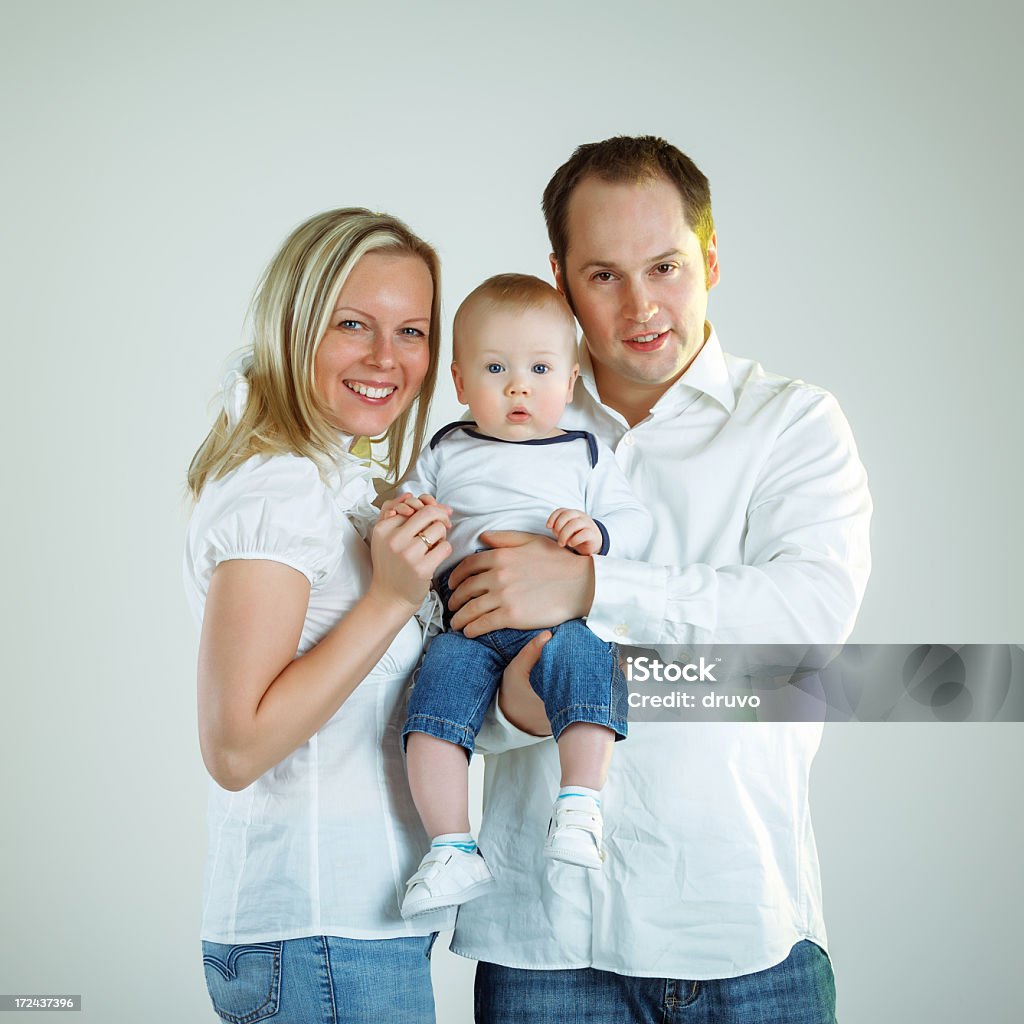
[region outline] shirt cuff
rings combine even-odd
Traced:
[[[538,736],[521,730],[510,722],[501,710],[496,696],[491,703],[475,741],[475,752],[483,754],[499,754],[509,750],[532,745],[547,739],[551,739],[551,736]]]
[[[587,618],[587,626],[604,641],[634,646],[659,642],[662,638],[668,599],[668,568],[625,559],[595,556],[593,560],[595,577],[595,591],[593,603]]]

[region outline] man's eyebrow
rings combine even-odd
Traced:
[[[648,258],[644,262],[645,265],[656,264],[670,258],[685,255],[682,251],[677,249],[673,249]],[[597,268],[604,268],[616,270],[620,269],[619,265],[613,261],[590,260],[580,268],[584,271]]]

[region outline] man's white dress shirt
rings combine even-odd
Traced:
[[[498,880],[495,892],[461,907],[452,949],[462,955],[514,967],[541,969],[592,967],[628,975],[700,980],[744,975],[779,964],[801,938],[826,946],[819,873],[808,803],[808,772],[820,740],[821,725],[742,722],[631,724],[629,740],[616,745],[603,797],[606,860],[601,872],[548,862],[540,854],[559,774],[556,746],[518,732],[496,709],[478,739],[488,756],[480,844]],[[595,556],[596,593],[587,624],[601,637],[625,645],[740,643],[839,644],[850,634],[870,569],[868,530],[872,502],[850,429],[834,397],[819,388],[768,373],[756,362],[724,354],[713,329],[697,358],[640,423],[631,428],[619,414],[601,404],[587,352],[581,354],[581,384],[565,426],[591,430],[609,446],[655,523],[643,562]]]

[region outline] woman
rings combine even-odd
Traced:
[[[432,574],[449,551],[447,509],[435,504],[377,523],[368,549],[356,526],[375,512],[368,466],[349,451],[356,439],[386,436],[389,472],[397,478],[408,428],[419,451],[437,370],[439,339],[439,264],[434,250],[391,216],[346,208],[316,216],[295,230],[269,265],[255,298],[252,355],[224,388],[225,409],[191,463],[188,483],[197,503],[189,526],[185,563],[186,589],[201,626],[198,678],[199,743],[211,778],[202,932],[205,974],[215,1008],[223,1019],[250,1024],[272,1016],[276,1024],[336,1019],[434,1021],[428,957],[435,932],[452,924],[445,912],[406,922],[398,915],[403,882],[415,869],[425,838],[408,792],[399,749],[406,685],[423,643],[413,615],[425,598]]]

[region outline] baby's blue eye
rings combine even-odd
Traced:
[[[491,363],[486,366],[487,372],[494,374],[502,372],[503,367],[498,363]]]
[[[550,369],[546,364],[537,363],[532,368],[532,372],[539,374],[546,374]]]

